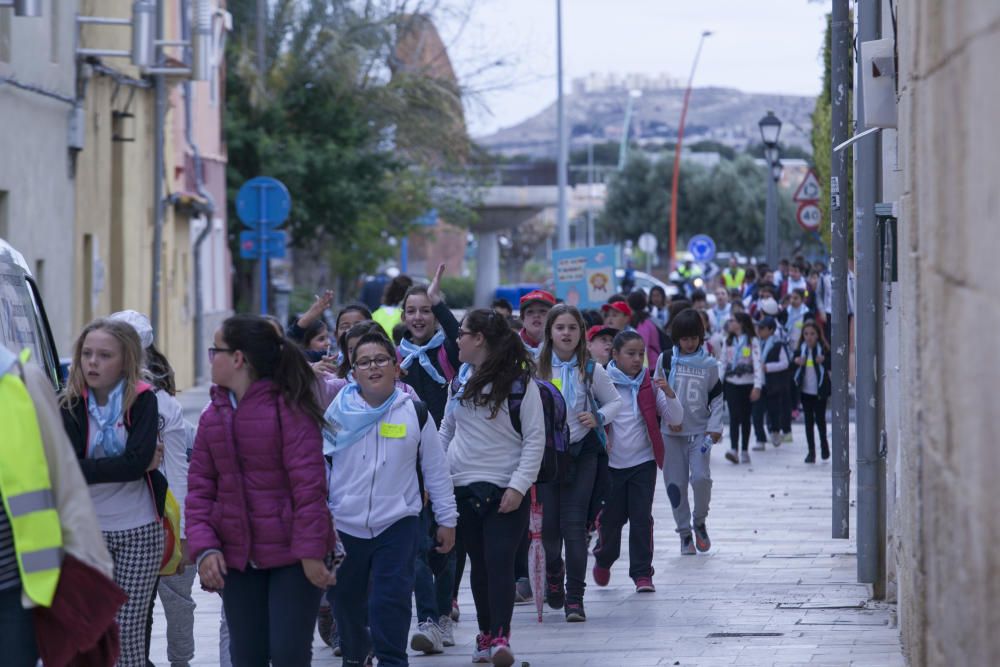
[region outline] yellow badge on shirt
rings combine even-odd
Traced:
[[[385,422],[379,424],[379,434],[385,438],[398,439],[405,438],[407,429],[405,424],[399,424],[383,423]]]
[[[802,320],[800,320],[795,323],[795,327],[798,329],[802,329],[804,325],[804,321]]]
[[[561,393],[563,388],[562,385],[561,378],[552,378],[550,382],[554,386],[555,386]]]
[[[743,347],[742,350],[742,356],[746,358],[751,356],[751,348],[749,347]]]
[[[805,366],[811,368],[815,365],[813,359],[809,358],[806,362]]]

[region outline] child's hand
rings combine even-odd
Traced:
[[[799,366],[803,366],[805,362],[805,361],[802,356],[798,356],[794,358],[794,363]]]
[[[440,281],[445,269],[445,264],[441,263],[438,266],[434,277],[427,289],[427,296],[432,306],[438,305],[442,300],[442,296],[440,290]]]
[[[308,312],[318,317],[327,309],[331,306],[334,296],[333,290],[326,290],[321,295],[317,295],[315,300]]]
[[[707,435],[711,438],[713,443],[717,443],[720,441],[722,434],[721,432],[708,432]]]
[[[816,358],[816,362],[821,365],[824,363],[825,358],[821,353],[817,353]]]
[[[662,390],[667,397],[672,399],[677,397],[674,392],[665,378],[658,377],[653,380],[656,385]]]
[[[668,424],[668,427],[671,432],[680,432],[682,429],[682,424],[674,425]]]
[[[598,424],[597,420],[593,414],[589,412],[578,413],[578,420],[580,424],[589,429],[597,428]]]
[[[761,394],[761,390],[756,387],[752,389],[750,397],[751,402],[755,402],[760,399]]]

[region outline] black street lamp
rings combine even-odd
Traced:
[[[777,183],[781,176],[782,168],[778,143],[782,124],[772,111],[768,111],[766,115],[759,121],[759,127],[764,147],[764,156],[769,175],[767,199],[765,217],[765,252],[768,264],[772,268],[777,265],[779,252],[778,245],[777,188]]]

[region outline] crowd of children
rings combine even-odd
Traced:
[[[357,303],[342,307],[331,327],[323,318],[333,298],[327,291],[286,329],[269,317],[235,316],[222,323],[209,350],[213,388],[197,429],[183,420],[169,363],[156,349],[148,319],[130,310],[89,324],[77,341],[62,405],[63,422],[87,483],[119,585],[128,597],[118,613],[122,666],[147,664],[154,598],[165,607],[170,664],[183,666],[194,658],[192,578],[223,597],[226,664],[310,665],[314,625],[347,665],[407,665],[407,647],[432,655],[455,645],[457,593],[467,562],[478,627],[473,662],[512,665],[511,622],[514,605],[541,597],[570,622],[585,622],[588,551],[593,541],[592,582],[605,587],[621,551],[622,529],[629,523],[629,575],[639,593],[655,591],[651,514],[660,470],[683,556],[710,551],[711,451],[729,421],[728,462],[748,464],[751,428],[759,449],[782,444],[798,411],[805,417],[809,463],[830,457],[824,414],[830,389],[825,274],[796,260],[779,270],[728,268],[711,300],[700,290],[668,300],[663,288],[612,296],[599,310],[582,311],[538,289],[521,297],[518,316],[504,300],[456,319],[440,291],[441,266],[426,288],[402,277],[391,282],[378,314]],[[528,576],[529,505],[540,504],[545,590],[532,590]],[[166,567],[174,536],[185,556],[179,567]],[[179,521],[169,521],[173,505],[181,507]],[[418,630],[408,635],[415,606]]]

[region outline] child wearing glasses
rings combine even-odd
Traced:
[[[435,551],[444,555],[452,550],[457,519],[454,492],[435,424],[428,416],[427,408],[397,387],[399,368],[393,343],[381,333],[364,334],[352,351],[353,382],[340,391],[327,410],[323,452],[330,458],[329,507],[336,518],[338,532],[347,554],[339,570],[333,605],[345,665],[362,665],[371,648],[380,665],[407,665],[406,645],[411,619],[410,593],[413,589],[415,560],[421,540],[420,512],[423,505],[418,468],[437,523]]]
[[[301,351],[264,317],[238,315],[225,320],[210,349],[212,382],[211,401],[201,416],[189,471],[185,526],[190,556],[196,560],[200,581],[206,590],[221,591],[230,637],[232,664],[310,664],[314,623],[322,592],[336,580],[325,562],[336,542],[326,498],[326,469],[322,453],[321,425],[324,418],[314,394],[315,375]]]

